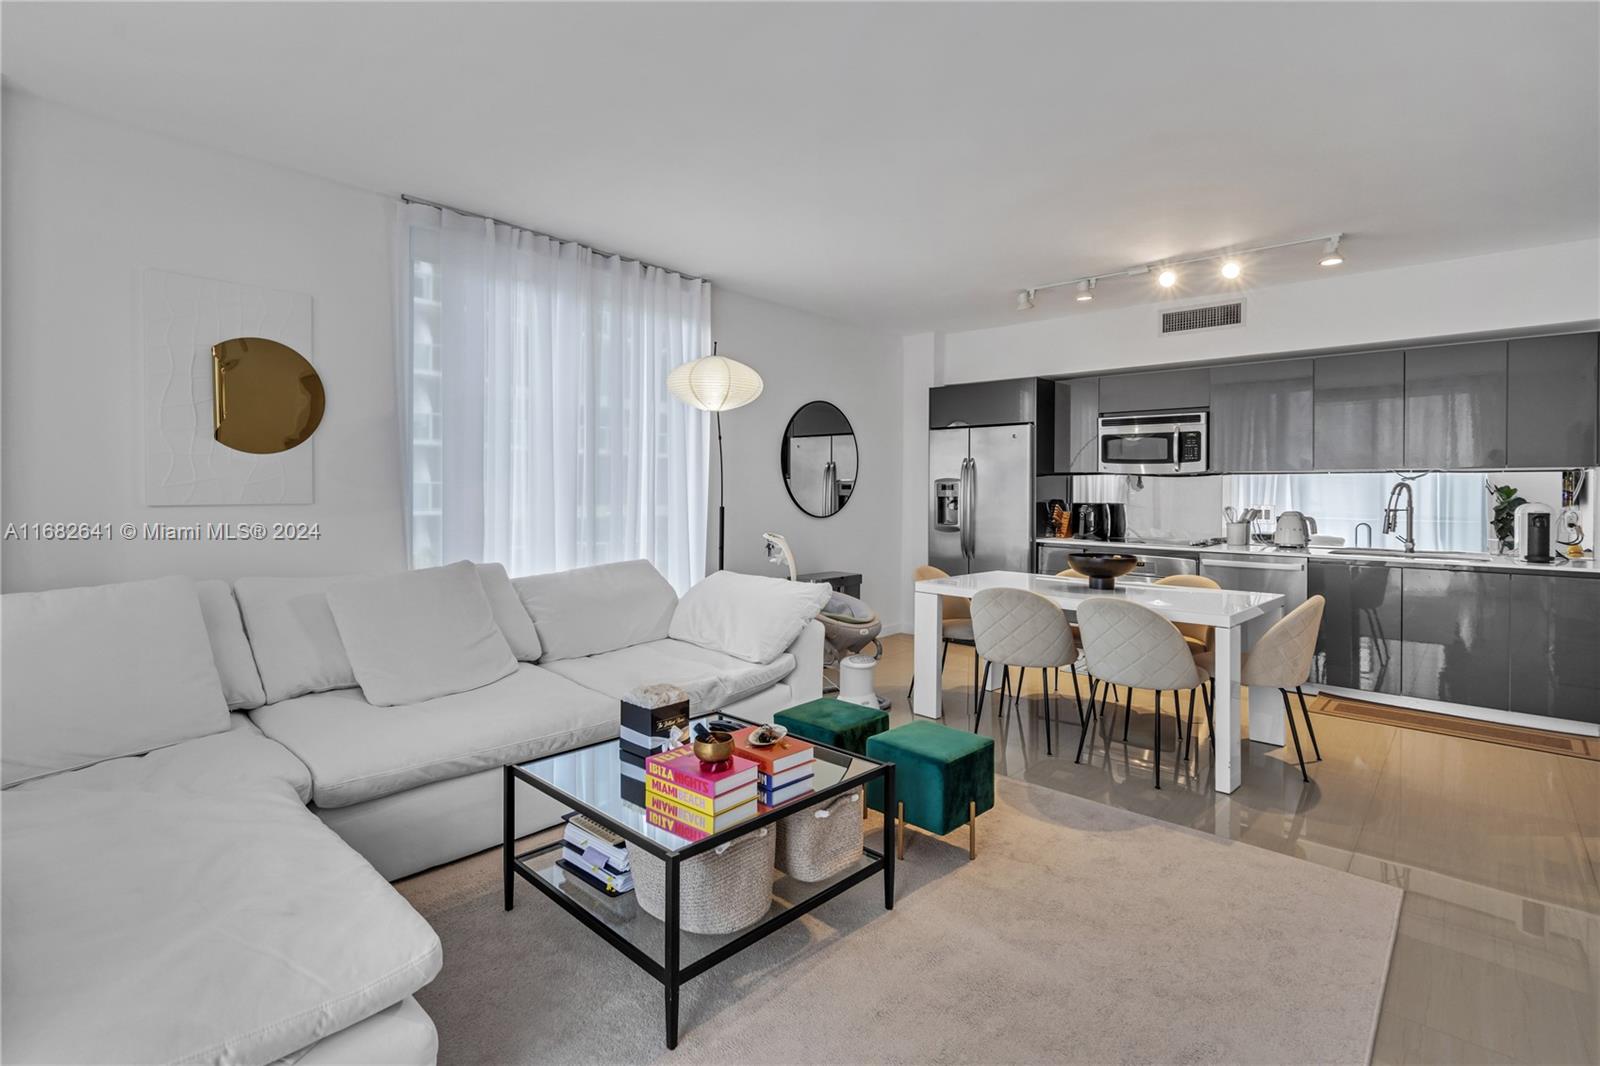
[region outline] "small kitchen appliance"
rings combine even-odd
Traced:
[[[1317,526],[1315,520],[1296,511],[1284,511],[1278,517],[1273,536],[1274,546],[1286,548],[1304,548],[1309,545],[1311,535],[1317,533]]]
[[[1127,532],[1126,513],[1126,505],[1121,503],[1109,503],[1105,505],[1107,515],[1106,538],[1111,541],[1125,541]]]
[[[1101,415],[1098,420],[1099,468],[1100,473],[1157,474],[1200,474],[1209,472],[1208,449],[1208,410],[1187,410],[1128,415]]]
[[[1554,560],[1551,552],[1553,516],[1550,506],[1536,503],[1527,503],[1519,506],[1514,513],[1514,543],[1517,552],[1526,563],[1549,563]]]
[[[1093,540],[1107,540],[1110,522],[1108,506],[1100,503],[1074,503],[1072,511],[1072,534],[1074,538]]]

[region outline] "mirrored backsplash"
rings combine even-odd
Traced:
[[[1286,510],[1300,511],[1316,520],[1319,534],[1343,538],[1346,545],[1368,546],[1367,530],[1360,523],[1371,525],[1373,546],[1400,547],[1398,539],[1382,534],[1384,506],[1399,474],[1381,473],[1312,473],[1140,478],[1126,475],[1080,475],[1071,477],[1071,499],[1077,502],[1114,502],[1126,504],[1129,537],[1184,541],[1223,536],[1223,507],[1232,506],[1238,511],[1257,506],[1273,517]],[[1562,500],[1561,471],[1429,472],[1413,479],[1415,545],[1419,550],[1484,551],[1494,548],[1490,525],[1492,506],[1487,484],[1514,486],[1523,499],[1560,511]],[[1583,547],[1593,548],[1599,509],[1595,502],[1600,486],[1600,470],[1591,470],[1577,508],[1584,533]],[[1271,532],[1272,521],[1258,522],[1257,533]]]

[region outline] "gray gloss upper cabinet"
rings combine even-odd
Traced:
[[[1508,466],[1515,468],[1546,469],[1594,465],[1597,455],[1597,378],[1600,367],[1596,333],[1511,340],[1509,344],[1508,369]]]
[[[1600,723],[1600,580],[1564,576],[1514,574],[1510,576],[1511,613],[1509,709],[1517,712]]]
[[[1099,413],[1112,413],[1168,410],[1191,408],[1206,408],[1211,402],[1211,370],[1207,368],[1170,370],[1102,376],[1099,380]]]
[[[1509,665],[1507,651],[1511,639],[1510,575],[1463,570],[1408,568],[1402,569],[1401,628],[1404,667],[1401,695],[1502,710],[1507,707],[1509,691]],[[1570,581],[1588,581],[1583,578],[1563,578]]]
[[[1507,342],[1476,342],[1405,351],[1405,445],[1403,466],[1410,469],[1443,469],[1502,468],[1507,465]]]
[[[1061,418],[1064,411],[1069,424],[1065,442],[1066,454],[1058,454],[1056,458],[1056,471],[1062,473],[1095,473],[1098,469],[1098,419],[1100,404],[1099,377],[1073,378],[1060,384],[1057,395],[1057,418]],[[1061,387],[1067,391],[1066,402],[1062,402]]]
[[[1404,465],[1405,352],[1395,350],[1314,358],[1314,424],[1313,469],[1330,471],[1373,471],[1398,469]]]
[[[1307,358],[1218,367],[1212,370],[1210,420],[1212,470],[1229,473],[1302,471],[1313,469],[1313,361]]]

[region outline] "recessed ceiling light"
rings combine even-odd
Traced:
[[[1335,236],[1328,239],[1324,249],[1324,253],[1319,264],[1324,267],[1336,266],[1343,263],[1344,259],[1340,250],[1341,236]]]
[[[1171,269],[1163,269],[1158,277],[1158,282],[1162,288],[1170,288],[1175,285],[1177,278],[1176,272]]]
[[[1238,261],[1231,259],[1223,263],[1220,273],[1223,277],[1230,280],[1237,279],[1241,273],[1241,267]]]
[[[1077,289],[1076,300],[1080,302],[1087,302],[1093,300],[1094,279],[1086,279],[1079,282]]]
[[[1026,311],[1034,308],[1034,295],[1032,290],[1023,289],[1017,291],[1016,298],[1016,311]]]

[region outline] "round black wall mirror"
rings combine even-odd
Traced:
[[[838,407],[828,401],[812,401],[799,408],[790,419],[783,435],[781,461],[786,488],[793,502],[804,512],[815,517],[826,517],[836,513],[846,505],[853,494],[858,474],[858,458],[856,440],[851,423]]]

